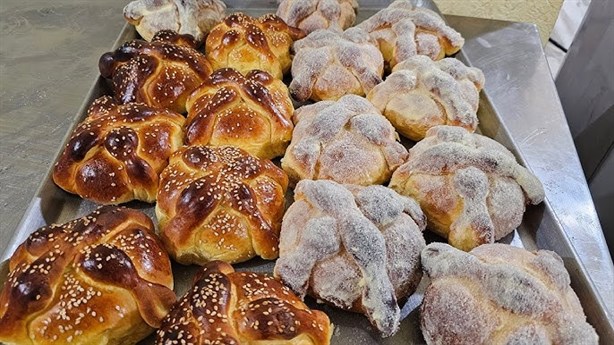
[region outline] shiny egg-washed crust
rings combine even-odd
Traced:
[[[115,99],[120,103],[141,102],[157,108],[164,108],[181,113],[185,113],[185,102],[190,93],[195,90],[212,71],[211,67],[204,55],[195,49],[196,44],[192,35],[180,35],[168,30],[158,31],[151,42],[138,39],[127,42],[115,51],[106,53],[101,56],[99,63],[99,67],[101,75],[112,80],[113,90]]]
[[[370,38],[364,30],[357,28],[351,28],[343,32],[339,32],[331,30],[316,30],[303,39],[295,43],[294,47],[296,54],[292,66],[292,75],[293,79],[289,87],[292,96],[299,101],[305,101],[310,99],[315,101],[328,100],[337,100],[347,94],[365,95],[374,87],[381,82],[384,70],[384,60],[378,49],[375,41]]]
[[[156,345],[183,344],[203,345],[214,344],[236,345],[243,344],[328,345],[332,334],[332,325],[324,312],[309,309],[303,302],[278,280],[264,274],[245,272],[235,272],[229,264],[219,261],[214,261],[206,265],[195,277],[193,286],[174,307],[164,320],[157,334]]]
[[[598,345],[598,337],[595,331],[587,322],[578,298],[570,286],[570,279],[562,260],[556,253],[545,250],[534,252],[504,244],[489,244],[478,247],[468,253],[456,249],[444,243],[432,243],[424,249],[421,255],[424,271],[432,280],[425,292],[420,314],[422,333],[428,345],[442,345],[446,344],[473,345],[487,344],[492,345],[526,344],[545,345],[554,344],[577,345]]]
[[[403,135],[415,141],[423,139],[428,129],[438,125],[450,125],[462,127],[472,132],[476,130],[478,123],[477,112],[479,101],[479,94],[484,84],[484,76],[480,69],[466,66],[458,60],[453,58],[446,58],[438,61],[434,61],[424,55],[416,55],[396,65],[392,74],[387,77],[385,81],[371,90],[367,97],[372,104],[388,118],[396,129]]]
[[[291,180],[295,183],[302,179],[329,179],[340,183],[361,185],[380,184],[388,181],[394,170],[404,162],[408,154],[404,146],[398,142],[398,135],[388,120],[383,116],[364,98],[354,95],[347,95],[336,101],[324,101],[299,108],[294,115],[295,128],[291,142],[282,161],[282,167],[288,174]]]
[[[330,29],[339,31],[343,31],[353,25],[356,19],[356,14],[358,7],[358,2],[355,0],[278,0],[279,4],[277,15],[283,19],[287,24],[303,30],[308,34],[319,29]]]
[[[396,64],[416,55],[425,55],[434,60],[438,60],[458,52],[464,44],[464,40],[458,32],[447,25],[439,15],[428,9],[414,6],[410,0],[397,0],[357,26],[367,31],[371,38],[376,40],[389,68],[393,68]]]
[[[186,125],[186,137],[185,141],[187,145],[210,145],[215,146],[230,145],[239,147],[258,157],[268,159],[283,155],[292,135],[293,124],[291,119],[294,109],[288,90],[284,83],[264,71],[254,70],[245,76],[233,69],[225,68],[216,71],[189,97],[187,103],[188,117]]]
[[[215,70],[222,68],[234,68],[245,75],[252,70],[262,70],[281,80],[284,74],[289,70],[292,63],[292,57],[290,49],[294,41],[302,38],[306,35],[302,30],[289,26],[280,18],[275,15],[267,14],[257,19],[241,13],[235,13],[225,18],[222,22],[212,29],[206,40],[205,50],[207,54],[207,58]]]
[[[426,219],[415,200],[402,196],[385,186],[369,186],[341,185],[331,181],[320,181],[302,180],[295,189],[295,201],[284,216],[281,234],[280,255],[274,270],[276,276],[280,278],[302,298],[307,294],[339,308],[363,313],[384,336],[390,336],[398,330],[400,319],[400,309],[397,301],[414,292],[421,278],[420,253],[426,245],[422,233],[426,225]]]
[[[82,218],[60,225],[53,225],[41,228],[30,235],[17,249],[10,260],[8,279],[0,293],[0,342],[4,344],[38,345],[49,344],[134,344],[159,327],[162,319],[169,311],[176,298],[173,290],[173,278],[169,258],[155,234],[152,222],[144,213],[136,210],[105,206]]]
[[[171,30],[181,34],[188,34],[194,37],[196,41],[202,42],[208,32],[224,18],[226,6],[223,1],[219,0],[137,0],[131,2],[125,6],[123,11],[125,19],[131,24],[134,25],[139,34],[147,41],[151,41],[156,33],[163,30]]]
[[[161,174],[156,209],[162,239],[168,251],[175,260],[184,264],[203,264],[215,260],[222,260],[231,263],[246,261],[257,255],[266,259],[275,259],[278,255],[278,237],[285,205],[285,194],[288,183],[288,176],[270,161],[257,158],[238,148],[230,146],[211,147],[203,146],[183,147],[171,157],[169,165]]]
[[[390,187],[400,193],[414,198],[419,202],[428,219],[429,229],[446,238],[452,246],[465,250],[470,250],[482,244],[492,243],[507,235],[520,225],[527,204],[539,204],[545,197],[542,184],[533,174],[516,162],[514,155],[502,145],[487,137],[469,132],[462,127],[444,126],[437,126],[428,130],[425,138],[410,149],[408,161],[395,171],[390,182]]]
[[[53,181],[64,190],[100,204],[118,204],[134,200],[154,202],[157,194],[159,174],[166,165],[171,154],[183,144],[183,126],[185,119],[181,115],[168,110],[156,109],[141,103],[130,103],[119,106],[110,96],[104,96],[94,101],[88,111],[87,118],[76,128],[53,170]]]

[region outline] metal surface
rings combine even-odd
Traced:
[[[612,309],[611,283],[614,272],[586,185],[541,47],[538,35],[533,25],[453,17],[449,22],[466,37],[467,41],[460,58],[484,70],[487,82],[485,90],[482,95],[480,115],[482,132],[497,139],[517,154],[522,162],[538,175],[545,185],[548,200],[542,207],[530,207],[521,228],[503,241],[531,249],[544,248],[556,250],[563,258],[572,278],[572,285],[580,297],[590,322],[596,327],[604,343],[614,339],[614,332],[611,317],[606,316],[605,307]],[[96,205],[65,193],[55,186],[48,175],[26,212],[2,258],[6,259],[30,232],[43,225],[62,222],[85,214],[94,209]],[[410,298],[403,309],[404,318],[399,334],[383,340],[373,331],[364,317],[319,306],[328,313],[336,327],[333,344],[402,344],[423,342],[418,326],[416,308],[422,298],[419,293]],[[195,268],[176,265],[174,269],[177,291],[182,294],[190,280]],[[105,84],[99,79],[72,122],[71,128],[81,119],[92,100],[105,92]],[[248,13],[259,14],[272,11],[275,1],[250,1]],[[246,264],[238,265],[239,269],[270,270],[273,264],[254,259]],[[131,27],[124,27],[117,44],[134,37],[135,33]],[[140,203],[131,203],[126,206],[140,208],[153,217],[152,206]],[[374,12],[363,8],[359,18],[364,18]],[[16,211],[6,217],[18,218],[23,213]],[[376,1],[366,1],[367,6],[375,6]],[[40,121],[43,133],[48,124]],[[38,167],[40,171],[47,171],[48,165]],[[47,150],[58,152],[60,145]]]

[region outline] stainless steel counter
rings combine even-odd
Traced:
[[[57,0],[53,2],[4,0],[0,6],[1,35],[0,40],[0,229],[0,253],[2,253],[54,158],[73,118],[98,73],[97,58],[111,47],[123,24],[121,9],[126,1],[108,1],[102,2]],[[481,128],[487,134],[494,137],[519,153],[524,163],[544,181],[548,201],[542,208],[533,208],[526,217],[534,226],[537,246],[557,249],[564,259],[578,256],[582,264],[569,268],[586,272],[596,287],[610,313],[607,317],[611,322],[614,300],[612,264],[591,199],[541,46],[537,32],[533,25],[453,17],[448,20],[467,37],[471,62],[484,70],[487,80],[485,97],[489,98],[504,121],[501,127],[483,116]],[[561,224],[569,243],[552,243],[552,237],[545,232],[554,221]],[[541,217],[545,207],[556,219]]]
[[[88,90],[99,73],[97,63],[101,54],[110,49],[124,23],[121,11],[127,0],[108,0],[99,2],[86,0],[23,1],[19,0],[1,0],[0,5],[0,237],[0,253],[4,251],[8,242],[51,164],[68,129]]]

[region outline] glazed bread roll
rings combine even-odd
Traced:
[[[410,0],[396,0],[386,8],[380,11],[357,26],[368,32],[371,37],[378,42],[379,47],[389,68],[393,68],[398,63],[418,54],[425,55],[434,60],[438,60],[458,52],[464,44],[464,40],[458,32],[447,25],[439,15],[428,9],[421,7],[415,7]]]
[[[288,183],[288,179],[285,173],[270,161],[259,159],[238,148],[229,146],[215,147],[194,146],[182,148],[171,156],[169,165],[162,173],[160,179],[160,187],[157,198],[156,212],[162,239],[168,251],[175,260],[183,264],[197,264],[202,265],[213,260],[221,260],[231,263],[236,263],[248,260],[257,255],[266,259],[275,259],[278,255],[278,237],[285,205],[284,198]]]
[[[189,343],[195,345],[220,344],[240,344],[328,345],[332,334],[332,326],[327,316],[321,311],[311,310],[285,286],[277,280],[264,274],[247,272],[237,272],[228,264],[218,260],[207,264],[196,276],[192,287],[174,307],[164,320],[157,334],[156,344],[160,345]]]
[[[415,141],[423,139],[428,129],[438,125],[449,125],[462,127],[472,132],[476,130],[478,123],[477,112],[479,101],[479,94],[484,84],[484,76],[480,69],[465,66],[462,62],[453,58],[446,58],[435,62],[426,56],[416,55],[396,65],[392,74],[388,76],[386,80],[371,90],[367,97],[375,107],[387,117],[399,133]]]
[[[0,293],[0,342],[7,345],[14,344],[135,344],[159,327],[162,319],[169,311],[174,302],[173,279],[169,258],[155,234],[152,222],[144,213],[136,210],[105,206],[86,216],[61,225],[53,225],[41,228],[34,232],[17,249],[10,260],[8,279]]]
[[[119,204],[134,200],[154,202],[157,194],[159,174],[166,165],[171,154],[181,146],[183,141],[183,125],[185,120],[181,115],[168,110],[156,109],[141,103],[131,103],[119,105],[108,95],[95,100],[89,109],[87,117],[74,131],[53,170],[53,181],[64,190],[100,204]]]
[[[384,117],[364,98],[353,95],[343,96],[339,101],[325,101],[302,107],[295,112],[294,119],[296,126],[291,142],[282,161],[282,167],[294,183],[302,179],[329,179],[340,183],[364,185],[379,184],[387,182],[393,171],[405,161],[407,154],[405,147],[398,142],[398,135],[388,120]]]
[[[437,126],[428,130],[425,139],[416,144],[409,152],[409,160],[395,171],[390,182],[390,187],[400,193],[414,198],[419,202],[428,219],[429,229],[446,238],[451,245],[462,250],[470,250],[482,244],[492,243],[512,232],[521,223],[526,204],[539,204],[545,197],[542,184],[532,173],[517,163],[513,154],[502,145],[491,139],[481,135],[471,133],[461,127]]]
[[[356,19],[356,14],[358,7],[358,2],[355,0],[278,0],[279,4],[277,15],[283,19],[287,24],[301,29],[308,34],[319,29],[331,29],[339,31],[343,31],[353,25]]]
[[[283,219],[280,247],[280,256],[274,269],[275,275],[279,277],[301,297],[309,294],[322,301],[342,309],[364,313],[373,325],[385,336],[393,335],[399,328],[400,310],[397,301],[414,292],[421,278],[420,253],[425,246],[422,231],[426,224],[426,220],[417,203],[411,199],[400,195],[388,188],[381,186],[364,187],[352,185],[343,186],[332,181],[320,181],[302,180],[295,189],[295,202],[291,205]]]
[[[195,49],[196,45],[191,35],[179,35],[171,31],[160,31],[148,42],[137,39],[127,42],[115,51],[106,53],[100,58],[99,67],[101,75],[112,80],[113,90],[115,98],[119,103],[141,102],[157,108],[164,108],[181,113],[185,113],[185,102],[190,93],[197,88],[212,71],[204,55]]]
[[[135,26],[137,31],[146,41],[151,41],[156,33],[163,30],[171,30],[180,34],[188,34],[194,37],[197,42],[202,42],[210,30],[216,25],[224,19],[226,6],[222,1],[218,0],[137,0],[131,2],[125,7],[123,11],[125,19],[131,24]]]
[[[294,110],[287,88],[281,80],[274,78],[266,72],[257,70],[251,71],[245,76],[233,69],[226,68],[215,71],[187,100],[188,118],[186,125],[186,145],[231,145],[239,147],[258,157],[268,159],[283,155],[292,135],[293,125],[291,118]]]
[[[233,68],[244,74],[254,70],[261,70],[267,72],[276,78],[282,79],[284,74],[289,71],[292,61],[290,49],[294,41],[300,39],[305,35],[302,30],[289,26],[280,18],[275,15],[269,14],[256,19],[242,13],[235,13],[225,18],[222,23],[213,28],[206,40],[206,47],[207,57],[214,70],[222,68]]]
[[[357,28],[351,28],[343,32],[339,32],[331,30],[316,30],[303,39],[295,43],[294,47],[296,54],[292,66],[292,75],[293,79],[289,87],[292,96],[297,100],[302,102],[310,99],[314,101],[329,100],[337,100],[347,94],[365,95],[376,85],[382,81],[384,65],[383,58],[376,45],[375,41],[370,39],[366,32]]]
[[[561,259],[556,253],[545,250],[533,252],[503,244],[485,244],[466,253],[443,243],[432,243],[423,250],[421,257],[425,273],[430,277],[431,281],[425,292],[420,314],[421,320],[421,329],[427,344],[457,344],[461,345],[488,344],[551,344],[581,345],[598,344],[598,337],[595,331],[587,322],[578,298],[570,286],[570,279]]]

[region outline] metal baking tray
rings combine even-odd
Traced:
[[[573,288],[579,296],[590,323],[596,328],[602,344],[614,339],[614,325],[608,313],[614,308],[602,300],[603,290],[596,285],[612,284],[611,278],[614,274],[603,236],[594,236],[588,247],[594,257],[588,258],[584,257],[587,245],[579,249],[574,243],[575,236],[555,211],[561,209],[552,206],[550,202],[552,188],[545,181],[547,200],[541,205],[529,208],[520,227],[501,241],[531,250],[542,249],[554,250],[561,255],[570,274]],[[516,23],[494,22],[483,23],[452,18],[458,25],[452,25],[466,37],[467,43],[457,57],[467,64],[482,68],[485,72],[487,83],[481,94],[479,117],[481,132],[499,141],[515,153],[521,163],[533,171],[535,160],[525,152],[539,149],[539,142],[527,146],[527,137],[518,138],[518,131],[510,121],[524,121],[523,117],[503,119],[502,114],[508,115],[510,107],[502,102],[499,87],[501,76],[492,73],[488,68],[494,61],[479,61],[484,47],[492,46],[493,37],[475,34],[486,31],[480,25],[506,31],[506,24],[514,31]],[[64,192],[53,183],[50,169],[26,212],[0,260],[0,285],[5,282],[8,269],[7,260],[28,235],[39,227],[53,223],[62,223],[89,213],[97,208],[96,204]],[[417,290],[403,305],[400,331],[393,337],[382,339],[364,316],[339,310],[319,304],[308,298],[307,302],[311,307],[326,311],[335,327],[331,344],[416,344],[425,343],[419,328],[418,311],[424,289],[428,282],[424,278]],[[241,11],[254,16],[275,12],[277,7],[276,0],[226,0],[230,12]],[[85,118],[88,107],[97,98],[110,92],[107,81],[99,77],[86,96],[83,103],[73,120],[71,129],[64,140],[65,144],[76,125]],[[176,291],[179,297],[188,288],[198,267],[173,264]],[[359,0],[360,6],[357,22],[362,21],[389,4],[392,0]],[[235,266],[236,269],[271,272],[275,262],[256,259]],[[125,25],[112,48],[114,50],[125,42],[139,36],[131,25]],[[153,205],[140,202],[131,202],[124,206],[142,210],[155,221]],[[411,0],[418,6],[429,8],[439,13],[435,4],[429,0]],[[141,342],[141,344],[153,344],[153,335]],[[429,241],[435,239],[428,231],[424,233]],[[501,73],[507,73],[503,63],[498,67]],[[594,222],[588,216],[588,226],[595,227]],[[533,133],[531,138],[539,137],[541,133]],[[567,148],[575,155],[575,150],[572,146]],[[595,264],[595,254],[600,264]],[[525,30],[528,26],[515,28]],[[549,140],[546,135],[540,140]],[[513,77],[507,74],[506,79]]]

